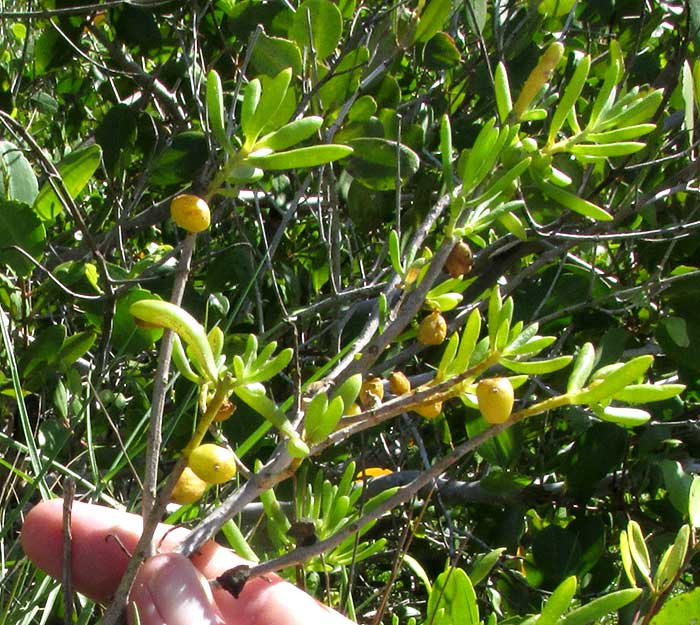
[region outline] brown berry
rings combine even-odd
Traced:
[[[447,335],[447,324],[444,318],[439,311],[434,311],[424,318],[419,325],[417,333],[417,338],[419,342],[425,345],[439,345],[444,341]]]
[[[382,380],[377,377],[373,377],[364,381],[361,388],[359,398],[360,404],[365,408],[372,408],[381,403],[384,395],[384,388]]]
[[[471,272],[473,265],[473,256],[470,248],[465,242],[461,241],[454,246],[445,263],[445,269],[453,279]]]
[[[236,409],[236,406],[230,400],[226,399],[222,404],[217,412],[214,418],[214,422],[221,422],[226,420],[232,416]]]
[[[402,395],[411,391],[411,384],[405,373],[398,371],[394,371],[389,378],[389,388],[394,395]]]

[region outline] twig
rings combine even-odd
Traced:
[[[73,625],[73,598],[72,575],[72,532],[71,528],[72,508],[73,501],[75,494],[75,481],[71,478],[65,478],[64,483],[63,508],[63,548],[62,571],[62,588],[64,608],[64,621],[65,625]]]

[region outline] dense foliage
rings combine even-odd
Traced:
[[[24,513],[37,500],[62,496],[66,478],[75,479],[79,499],[140,512],[149,460],[160,457],[159,485],[203,439],[233,448],[240,460],[237,475],[186,506],[171,505],[164,519],[193,527],[202,522],[224,543],[253,559],[270,560],[306,544],[309,558],[280,572],[360,623],[491,623],[548,623],[684,623],[699,615],[696,527],[700,525],[697,412],[700,366],[698,200],[700,2],[613,0],[431,0],[393,4],[358,0],[118,1],[0,2],[0,388],[3,397],[0,418],[0,620],[9,624],[59,622],[65,612],[58,586],[24,559],[17,537]],[[181,193],[197,194],[211,206],[211,227],[190,235],[170,219],[170,201]],[[136,324],[134,317],[176,330],[174,362],[160,409],[153,398],[163,330]],[[82,599],[74,622],[97,623],[101,609]],[[231,418],[207,427],[226,398],[237,407]],[[151,301],[178,299],[191,318]],[[211,520],[223,504],[231,514],[224,526]],[[461,240],[465,257],[445,263]],[[381,378],[360,392],[360,380]]]

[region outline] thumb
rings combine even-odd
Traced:
[[[129,596],[128,621],[130,625],[135,625],[134,604],[136,607],[141,625],[190,625],[194,623],[205,625],[222,625],[223,621],[215,607],[207,582],[186,557],[176,554],[168,553],[154,556],[145,561],[138,573]]]

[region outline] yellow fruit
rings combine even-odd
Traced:
[[[434,311],[424,318],[419,325],[417,333],[417,337],[419,342],[425,345],[439,345],[444,341],[447,335],[447,324],[444,318],[439,311]]]
[[[421,416],[428,419],[433,419],[437,417],[441,414],[442,410],[442,404],[441,400],[436,402],[426,402],[415,407],[414,411]]]
[[[186,467],[178,479],[171,495],[171,500],[176,503],[182,505],[193,503],[199,500],[202,496],[207,488],[208,484],[194,473],[189,467]]]
[[[452,278],[457,278],[470,272],[473,266],[473,256],[470,248],[465,242],[461,241],[454,246],[445,263],[445,269]]]
[[[236,466],[234,454],[231,450],[225,448],[214,444],[203,444],[193,450],[189,457],[189,466],[199,478],[210,484],[221,484],[231,479],[236,474]]]
[[[353,402],[345,409],[344,416],[355,416],[361,413],[362,409],[358,404]]]
[[[488,378],[480,381],[477,387],[476,392],[479,408],[484,418],[488,423],[495,424],[499,424],[504,422],[509,418],[512,411],[514,400],[514,392],[511,382],[506,378]]]
[[[411,391],[411,383],[404,373],[396,371],[391,374],[389,381],[389,388],[394,395],[402,395]]]
[[[230,400],[226,399],[222,404],[214,418],[214,422],[221,422],[226,420],[232,416],[236,409],[236,407]]]
[[[359,399],[361,405],[365,408],[371,408],[382,402],[384,395],[384,387],[381,379],[377,377],[373,377],[364,381],[360,390]]]
[[[207,229],[210,224],[210,209],[206,202],[201,198],[195,195],[189,194],[182,194],[175,197],[170,204],[170,211],[172,219],[176,222],[176,224],[191,233],[200,232]]]

